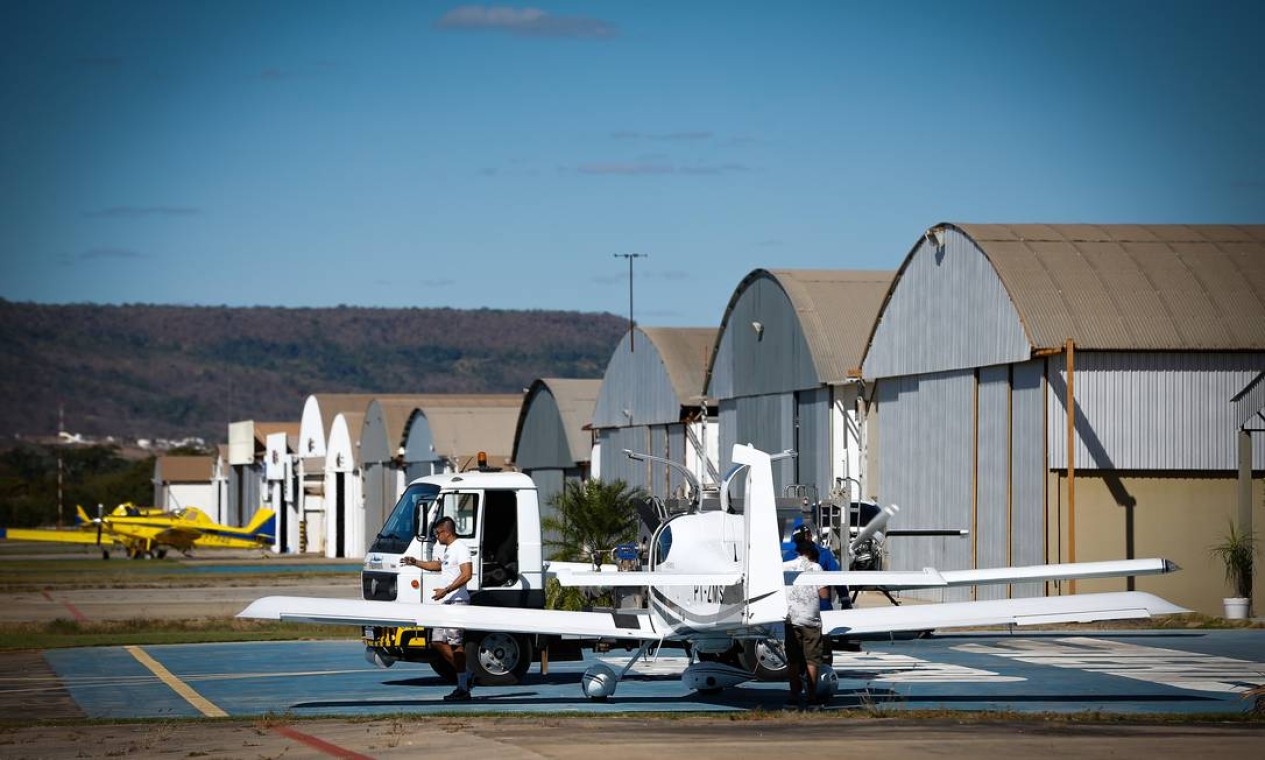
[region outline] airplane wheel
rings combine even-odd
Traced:
[[[157,559],[164,559],[167,555],[167,549],[160,549],[155,552]]]
[[[105,560],[109,560],[110,558],[110,554],[108,550],[103,549],[102,552],[102,559]]]
[[[530,643],[525,637],[501,632],[490,632],[477,635],[465,645],[467,656],[478,683],[484,685],[511,685],[519,683],[527,673],[532,661],[532,653]]]
[[[753,641],[749,640],[744,643],[742,659],[745,667],[751,670],[757,680],[766,682],[783,681],[787,680],[787,670],[785,650],[780,640],[770,638]]]

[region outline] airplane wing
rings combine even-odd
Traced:
[[[1113,619],[1144,618],[1164,614],[1175,614],[1190,612],[1149,593],[1135,591],[1085,594],[1066,596],[945,603],[909,604],[901,606],[822,611],[823,634],[834,635],[926,630],[946,628],[997,625],[1016,625],[1020,626]]]
[[[711,585],[726,586],[733,585],[741,581],[743,575],[737,571],[725,573],[690,573],[663,571],[587,572],[563,572],[556,573],[557,579],[562,586],[624,587],[631,586],[707,586]]]
[[[0,539],[29,541],[97,544],[97,531],[44,529],[22,529],[0,528]],[[111,538],[108,534],[102,539],[107,543],[111,542]]]
[[[925,568],[920,571],[825,571],[787,572],[788,582],[797,585],[868,587],[882,587],[888,589],[905,589],[943,587],[950,585],[941,573],[931,568]]]
[[[843,585],[859,587],[882,587],[890,590],[1031,582],[1147,575],[1171,572],[1180,569],[1174,562],[1160,558],[1147,559],[1053,564],[952,571],[938,571],[932,568],[925,568],[920,571],[865,571],[801,572],[793,581],[795,585]]]
[[[489,631],[661,640],[664,634],[655,631],[649,615],[622,613],[607,613],[445,604],[405,604],[393,602],[274,596],[258,599],[236,617],[342,625],[404,627],[450,627]]]

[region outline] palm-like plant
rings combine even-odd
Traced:
[[[552,550],[551,559],[565,561],[600,561],[602,552],[622,543],[637,540],[638,520],[634,502],[642,497],[641,489],[632,489],[622,480],[605,483],[599,480],[590,480],[583,483],[568,481],[561,492],[553,496],[549,502],[556,512],[542,520],[545,535],[544,544]],[[555,580],[550,580],[546,588],[546,603],[548,608],[578,610],[592,604],[611,605],[614,597],[610,591],[603,592],[577,587],[563,587]]]
[[[546,533],[545,544],[553,550],[550,558],[565,561],[593,561],[601,553],[621,543],[637,540],[639,518],[634,503],[643,496],[640,489],[630,488],[622,479],[608,483],[595,479],[582,482],[567,481],[563,489],[549,501],[556,513],[541,521]]]
[[[1250,599],[1252,594],[1255,545],[1255,536],[1250,532],[1240,531],[1231,520],[1228,532],[1221,543],[1211,548],[1210,552],[1225,564],[1226,580],[1233,589],[1237,597]]]

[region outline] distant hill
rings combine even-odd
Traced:
[[[613,349],[627,328],[626,320],[611,314],[547,311],[339,308],[298,309],[160,306],[45,305],[0,301],[0,436],[56,435],[59,404],[63,406],[67,431],[92,436],[226,439],[227,423],[234,420],[299,421],[305,397],[318,392],[402,393],[501,393],[522,391],[537,377],[601,378]]]

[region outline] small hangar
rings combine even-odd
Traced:
[[[535,379],[523,399],[515,431],[513,449],[513,465],[536,483],[542,518],[552,515],[551,500],[562,491],[566,482],[582,482],[589,477],[594,451],[593,436],[590,425],[601,386],[601,379]]]
[[[1265,226],[1193,225],[994,225],[945,223],[925,231],[905,259],[875,324],[863,364],[870,423],[869,486],[883,501],[899,504],[901,527],[970,529],[969,538],[904,538],[893,547],[893,568],[914,569],[928,565],[947,569],[1154,556],[1172,558],[1185,569],[1174,576],[1078,582],[1082,590],[1154,589],[1178,604],[1220,615],[1222,571],[1208,553],[1233,520],[1243,527],[1265,524],[1265,445],[1251,446],[1251,422],[1261,406],[1252,389],[1265,369]],[[1076,583],[953,590],[946,600],[1076,592]]]
[[[857,405],[860,385],[856,375],[872,325],[894,276],[891,271],[779,270],[756,269],[745,277],[735,290],[726,309],[717,338],[707,384],[708,394],[719,402],[721,470],[730,466],[725,459],[735,443],[749,443],[774,453],[793,448],[799,456],[774,465],[774,480],[780,494],[825,499],[850,481],[864,481],[862,449],[866,437]],[[786,493],[791,486],[800,486],[795,494]]]
[[[597,445],[592,476],[608,482],[618,479],[663,499],[675,497],[684,483],[681,475],[659,463],[632,461],[623,453],[625,449],[683,463],[705,488],[719,483],[715,410],[704,396],[704,379],[717,332],[714,328],[632,328],[616,346],[602,380],[591,422]]]

